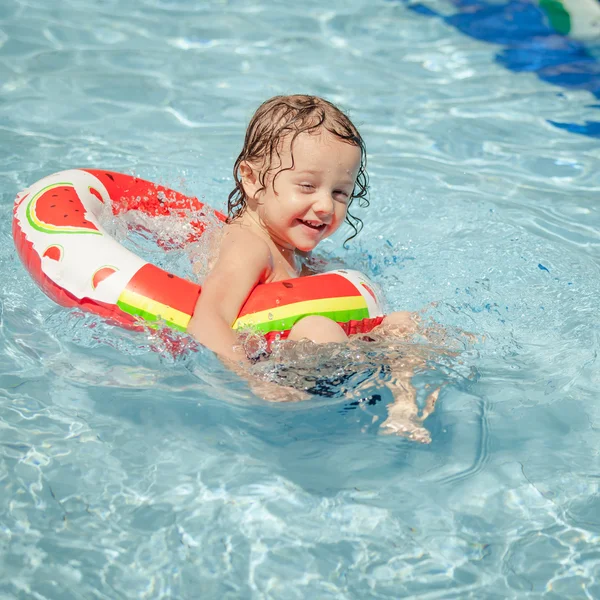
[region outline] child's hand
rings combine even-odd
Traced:
[[[255,378],[247,379],[250,389],[255,395],[264,400],[270,402],[296,402],[310,399],[311,396],[305,392],[286,386],[281,385],[276,383]]]

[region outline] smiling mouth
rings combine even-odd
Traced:
[[[299,219],[298,220],[299,222],[308,227],[314,230],[319,231],[323,230],[326,226],[326,224],[324,223],[319,223],[307,221]]]

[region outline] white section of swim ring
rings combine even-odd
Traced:
[[[359,271],[343,269],[343,270],[333,271],[343,276],[351,282],[360,292],[363,297],[366,301],[369,313],[369,317],[372,318],[380,316],[384,316],[383,307],[380,301],[375,299],[362,284],[366,285],[374,292],[378,299],[382,299],[382,293],[378,285],[374,283],[365,275]]]
[[[105,202],[110,203],[108,192],[102,182],[90,173],[80,170],[67,170],[50,175],[37,182],[19,194],[16,202],[25,195],[30,194],[18,207],[16,215],[19,225],[41,259],[42,271],[52,281],[79,299],[88,298],[110,304],[116,304],[121,292],[136,272],[147,262],[124,247],[108,234],[99,223],[98,216],[101,212],[103,205],[89,190],[89,186],[98,191]],[[30,225],[26,214],[27,206],[36,193],[48,186],[57,183],[72,184],[85,209],[85,218],[96,226],[102,235],[46,233],[37,230]],[[107,266],[119,269],[97,285],[96,290],[92,286],[92,279],[95,271]],[[42,255],[50,245],[60,245],[63,249],[62,259],[58,262]]]

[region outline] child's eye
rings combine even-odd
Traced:
[[[303,191],[313,191],[315,188],[315,186],[309,183],[300,183],[299,186]]]
[[[340,198],[344,199],[348,199],[349,198],[349,194],[345,191],[341,190],[334,190],[333,195]]]

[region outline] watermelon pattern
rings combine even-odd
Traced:
[[[92,289],[96,289],[99,284],[112,274],[117,272],[118,270],[117,268],[110,266],[104,266],[99,269],[93,274],[92,279]]]
[[[64,251],[63,247],[60,245],[51,245],[44,251],[43,256],[55,261],[59,261],[63,258]]]
[[[45,187],[32,197],[27,206],[26,213],[29,224],[38,231],[50,234],[88,234],[103,235],[94,224],[85,218],[86,210],[76,192],[72,183],[64,182],[58,182]]]
[[[102,203],[104,204],[104,200],[101,195],[99,191],[94,188],[95,187],[88,186],[88,191]]]

